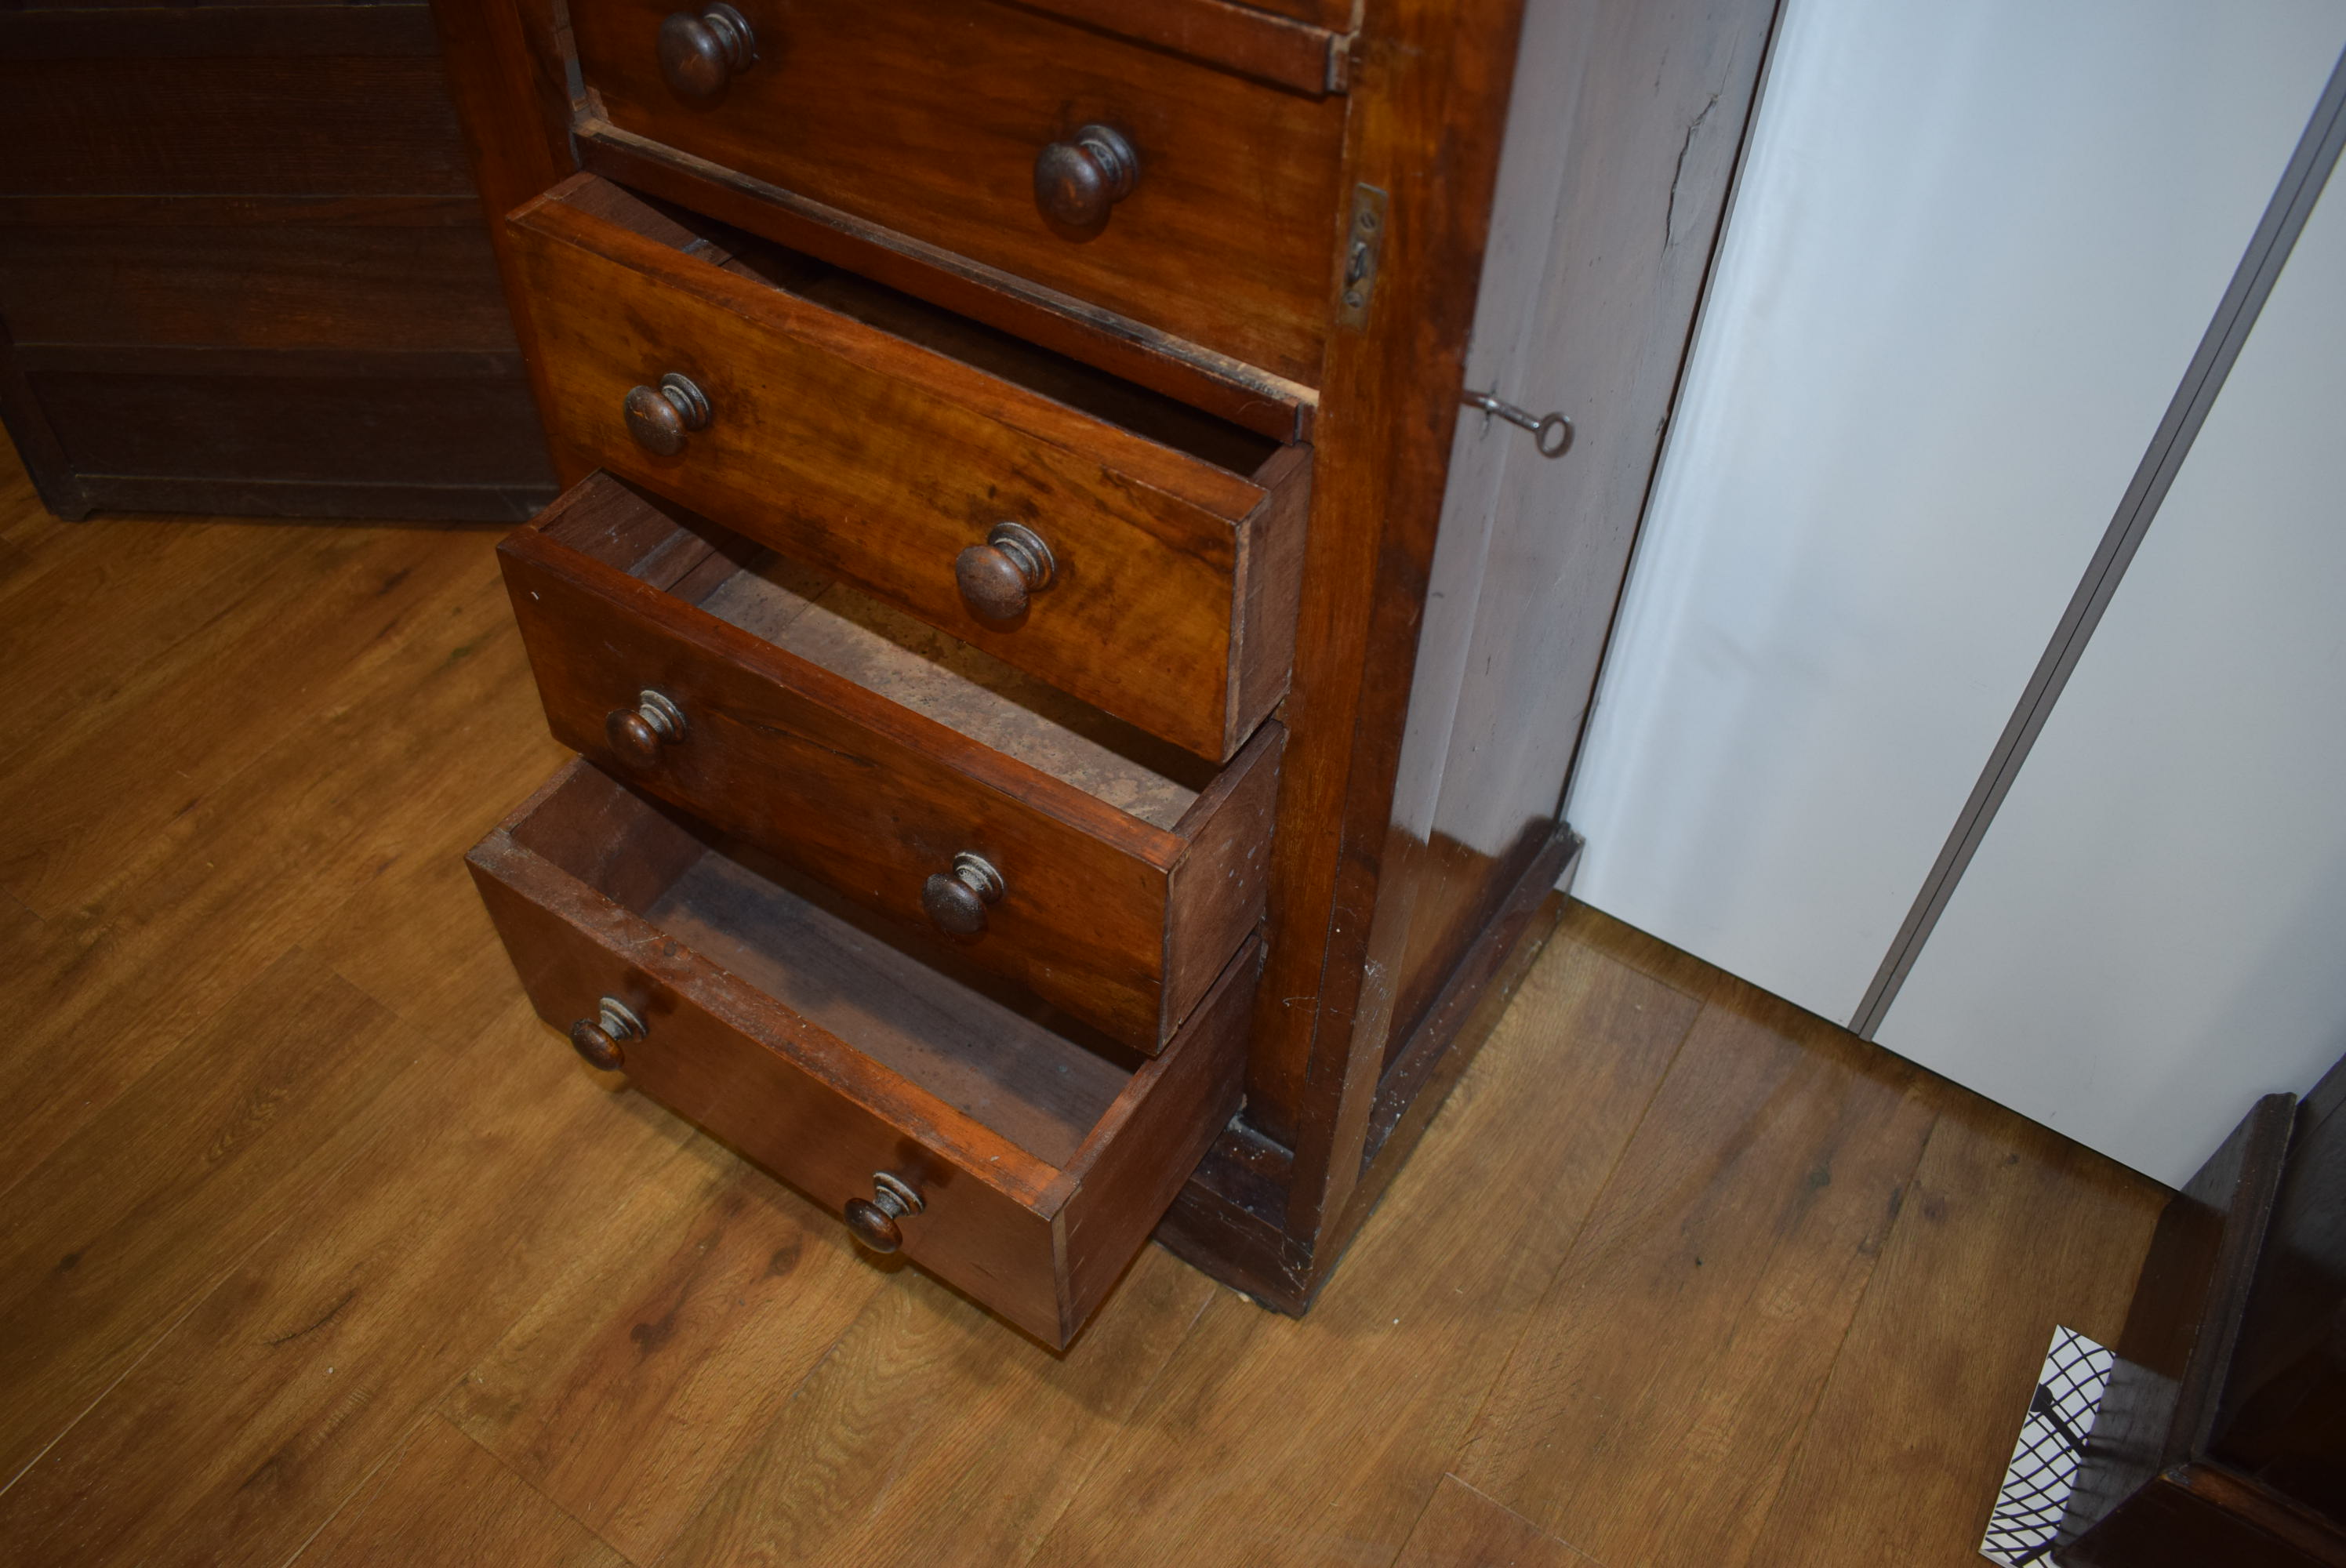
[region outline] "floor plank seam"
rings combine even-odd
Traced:
[[[330,670],[321,670],[296,689],[307,701],[279,708],[264,735],[240,740],[248,759],[203,791],[208,799],[232,799],[248,778],[272,779],[284,771],[280,753],[291,746],[298,752],[320,717],[340,707],[342,687],[409,648],[438,623],[418,606],[401,612],[397,619]],[[243,594],[224,604],[167,650],[159,650],[128,671],[121,682],[125,711],[99,713],[91,738],[134,718],[142,699],[156,694],[134,689],[137,677],[148,670],[175,664],[182,644],[254,600],[280,575],[295,574],[294,600],[326,591],[362,570],[386,531],[371,530],[356,539],[339,541],[321,551],[327,561],[318,572],[294,573],[295,563],[278,562]],[[69,901],[71,908],[94,910],[106,907],[148,869],[142,862],[123,867]],[[461,574],[440,588],[442,598],[462,604],[470,598],[471,575]],[[396,575],[403,581],[414,568],[412,565]]]
[[[1496,1369],[1465,1426],[1463,1442],[1443,1472],[1455,1473],[1470,1455],[1484,1416],[1531,1329],[1537,1304],[1544,1301],[1586,1237],[1590,1221],[1597,1214],[1684,1051],[1708,1009],[1708,1003],[1698,1005],[1670,1052],[1668,1062],[1654,1075],[1653,1085],[1617,1149],[1565,1247],[1559,1250],[1555,1266],[1533,1299],[1534,1308],[1504,1355],[1496,1359]],[[1600,962],[1620,962],[1579,943]],[[1621,965],[1636,972],[1634,966]]]
[[[1943,1111],[1933,1110],[1931,1125],[1918,1143],[1915,1162],[1900,1186],[1897,1208],[1837,1339],[1824,1375],[1818,1380],[1793,1441],[1786,1447],[1784,1461],[1744,1559],[1747,1563],[1769,1536],[1811,1436],[1815,1416],[1841,1373],[1843,1355],[1860,1322],[1879,1275],[1881,1259],[1888,1256],[1900,1229],[1921,1207],[1912,1201],[1916,1184],[1931,1147],[1943,1122]]]
[[[823,1350],[790,1385],[790,1390],[774,1406],[775,1420],[795,1401],[821,1369],[835,1358],[867,1316],[882,1309],[892,1291],[900,1288],[898,1279],[892,1278],[866,1301],[844,1324]],[[670,1533],[668,1548],[653,1564],[638,1564],[637,1568],[654,1568],[680,1544],[692,1539],[699,1521],[723,1494],[725,1481],[755,1453],[753,1443],[712,1478],[702,1499]]]
[[[1216,1281],[1200,1299],[1175,1344],[1132,1397],[1131,1411],[1136,1416],[1145,1408],[1148,1392],[1162,1380],[1194,1337],[1209,1309],[1228,1288]],[[1035,1532],[1033,1544],[1026,1553],[1004,1568],[1022,1568],[1038,1556],[1078,1500],[1087,1492],[1106,1456],[1107,1443],[1094,1445],[1091,1460],[1078,1483],[1069,1490],[1066,1499],[1048,1522]],[[1182,1261],[1180,1268],[1190,1269],[1191,1266]]]
[[[82,1410],[64,1424],[17,1471],[0,1484],[0,1502],[26,1476],[32,1473],[47,1455],[97,1410],[168,1339],[173,1331],[197,1310],[251,1253],[250,1249],[234,1259],[200,1287],[191,1289],[187,1302],[153,1337]],[[267,1235],[275,1235],[274,1227]],[[290,1222],[290,1216],[280,1225]]]
[[[1427,1489],[1423,1502],[1412,1517],[1408,1528],[1398,1532],[1398,1540],[1392,1556],[1386,1560],[1383,1568],[1392,1568],[1409,1550],[1440,1495],[1443,1478],[1456,1479],[1454,1473],[1445,1468],[1437,1472],[1433,1485]]]
[[[1658,971],[1660,966],[1649,968],[1633,959],[1566,932],[1563,938],[1597,960],[1616,964],[1644,980],[1695,1004],[1700,1009],[1716,1004],[1719,983],[1734,978],[1719,971],[1701,990],[1692,989]]]
[[[418,1418],[388,1441],[375,1461],[354,1482],[341,1501],[323,1513],[317,1524],[284,1561],[280,1568],[291,1568],[352,1503],[363,1495],[377,1475],[403,1453],[428,1420],[436,1413],[435,1408],[426,1405]]]
[[[117,671],[114,693],[128,699],[128,712],[136,712],[148,694],[134,690],[139,676],[185,662],[181,657],[188,644],[230,617],[246,604],[267,592],[280,575],[292,570],[290,563],[304,557],[299,540],[260,571],[245,578],[243,592],[221,597],[201,619],[178,622],[178,631],[169,643]],[[19,742],[29,750],[56,725],[71,718],[91,718],[91,711],[86,708],[56,715]],[[292,585],[293,592],[280,596],[295,600],[316,587],[315,576]],[[312,543],[311,549],[331,556],[348,541],[331,541],[321,547]],[[98,722],[105,725],[117,703],[99,704]],[[349,672],[347,666],[328,673],[336,679]]]
[[[0,1483],[2,1499],[56,1446],[96,1410],[169,1338],[173,1331],[295,1217],[296,1210],[289,1208],[275,1224],[260,1231],[248,1246],[223,1261],[219,1268],[190,1287],[186,1300],[168,1317],[118,1373],[15,1472]],[[212,1015],[208,1014],[156,1063],[128,1082],[107,1104],[117,1103],[151,1074],[161,1071],[199,1033]],[[335,1177],[364,1151],[362,1145],[318,1177],[320,1185]],[[332,1131],[339,1131],[375,1105],[372,1099],[352,1109]],[[0,1201],[46,1164],[46,1157],[0,1193]],[[262,972],[301,949],[296,943],[262,968]],[[407,1074],[403,1071],[385,1084],[384,1092]],[[225,1012],[230,1002],[225,1000],[215,1013]]]
[[[445,1405],[474,1369],[465,1368],[427,1407],[427,1416],[446,1426],[472,1448],[484,1455],[503,1471],[618,1558],[639,1568],[652,1568],[651,1564],[632,1557],[560,1502],[513,1467],[499,1453],[482,1443],[445,1413]]]
[[[55,1433],[18,1471],[0,1485],[0,1500],[36,1467],[42,1460],[107,1400],[169,1339],[173,1332],[229,1281],[246,1262],[261,1252],[281,1231],[301,1220],[304,1211],[300,1204],[287,1206],[276,1224],[260,1230],[252,1240],[189,1289],[185,1304],[169,1316],[107,1385]],[[353,1109],[320,1141],[323,1143],[367,1112],[423,1067],[420,1058],[393,1074],[376,1095]],[[352,1140],[354,1146],[339,1161],[316,1173],[310,1185],[313,1191],[327,1190],[347,1170],[369,1153],[372,1141],[362,1137]],[[164,1064],[159,1061],[149,1072],[160,1070]],[[287,953],[302,951],[297,943]]]
[[[1518,1519],[1523,1519],[1546,1539],[1559,1543],[1586,1562],[1592,1568],[1610,1568],[1594,1553],[1553,1530],[1539,1525],[1484,1491],[1453,1473],[1449,1478],[1464,1489]]]
[[[78,1108],[84,1115],[81,1126],[93,1125],[209,1028],[247,987],[300,945],[291,943],[286,950],[256,965],[250,979],[226,992],[213,1006],[173,1014],[184,1020],[185,1027],[178,1031],[144,1070],[133,1074],[100,1103],[86,1103]],[[71,1138],[71,1135],[0,1186],[0,1202],[5,1202]],[[28,916],[54,934],[56,921],[27,910]],[[116,921],[100,922],[103,931],[118,931]],[[11,1130],[23,1132],[21,1124]]]

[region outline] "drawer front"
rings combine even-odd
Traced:
[[[915,1129],[900,1126],[791,1056],[797,1022],[741,987],[723,984],[691,953],[617,907],[586,905],[554,874],[492,840],[474,850],[471,866],[478,887],[537,1013],[557,1031],[597,1017],[601,997],[619,998],[645,1022],[645,1034],[625,1045],[629,1081],[654,1098],[737,1146],[836,1215],[851,1198],[870,1197],[875,1171],[891,1171],[914,1178],[927,1207],[905,1249],[914,1259],[1033,1332],[1053,1334],[1058,1322],[1049,1222],[1033,1210],[1047,1189],[1050,1172],[1011,1158],[966,1174]]]
[[[618,1064],[637,1087],[730,1143],[835,1215],[873,1196],[879,1172],[905,1183],[921,1205],[897,1225],[903,1254],[1056,1347],[1066,1344],[1103,1298],[1236,1105],[1260,948],[1250,945],[1226,971],[1188,1031],[1131,1074],[1071,1151],[1048,1161],[892,1070],[611,897],[658,888],[702,849],[679,829],[645,820],[651,809],[586,764],[574,763],[470,852],[469,868],[536,1009],[557,1031],[603,1022],[606,997],[632,1013]],[[593,886],[530,846],[531,820],[541,812],[567,819],[555,829],[597,864]],[[832,968],[824,978],[853,987],[857,978]]]
[[[1270,809],[1283,731],[1269,723],[1184,819],[1187,835],[1154,828],[618,571],[556,543],[535,526],[515,533],[501,549],[508,586],[553,733],[565,744],[712,823],[756,840],[851,899],[916,928],[928,929],[923,886],[966,852],[984,858],[1005,883],[979,933],[961,942],[969,960],[1014,979],[1125,1044],[1148,1053],[1161,1049],[1261,915]],[[610,740],[611,716],[633,709],[642,690],[658,690],[680,710],[685,733],[648,765],[622,756]]]
[[[1272,459],[1270,487],[1130,434],[964,364],[692,257],[550,196],[516,215],[511,225],[548,396],[548,426],[575,470],[604,466],[877,596],[1086,701],[1206,758],[1226,759],[1283,693],[1290,667],[1309,451],[1295,447]],[[1006,522],[1041,537],[1053,562],[1048,582],[1012,620],[981,620],[964,598],[956,563]],[[670,456],[651,452],[629,432],[628,397],[672,374],[687,376],[707,399],[707,421]]]
[[[707,97],[686,97],[662,75],[659,35],[675,0],[573,0],[571,14],[586,84],[611,124],[1306,384],[1318,382],[1340,219],[1338,192],[1345,99],[1285,90],[990,0],[902,0],[882,7],[848,0],[738,0],[755,38],[756,61]],[[1095,123],[1117,131],[1137,162],[1128,188],[1096,229],[1055,230],[1037,206],[1037,159]]]

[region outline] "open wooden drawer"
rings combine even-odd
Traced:
[[[1250,938],[1161,1056],[1137,1059],[1007,989],[862,923],[817,888],[576,760],[471,851],[470,869],[536,1010],[598,1064],[620,1067],[635,1084],[842,1216],[865,1244],[903,1254],[1056,1348],[1068,1344],[1142,1244],[1236,1105],[1260,942]]]
[[[742,834],[856,902],[916,928],[947,932],[968,961],[1015,980],[1127,1045],[1153,1054],[1173,1037],[1263,915],[1271,819],[1284,730],[1270,720],[1220,769],[1110,718],[843,585],[831,585],[607,474],[586,479],[500,547],[508,586],[553,732],[562,742],[723,830]]]
[[[516,211],[508,221],[539,362],[549,430],[570,476],[603,466],[892,605],[1116,716],[1214,761],[1229,759],[1286,691],[1292,657],[1311,455],[842,271],[580,175]]]

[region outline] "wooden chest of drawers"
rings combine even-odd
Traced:
[[[1560,0],[1464,12],[1427,0],[913,0],[880,9],[835,0],[452,0],[436,7],[565,496],[503,547],[506,580],[554,734],[582,755],[474,850],[474,873],[537,1009],[586,1058],[724,1137],[841,1217],[868,1247],[903,1253],[1052,1345],[1068,1343],[1150,1233],[1271,1306],[1302,1311],[1443,1095],[1577,846],[1557,809],[1773,11],[1761,0],[1677,10]],[[1570,391],[1578,439],[1565,464],[1489,417],[1463,423],[1472,327],[1483,373]],[[1562,307],[1590,331],[1564,374],[1520,351],[1522,321]]]

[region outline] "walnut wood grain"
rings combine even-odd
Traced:
[[[1056,1331],[1058,1316],[1048,1261],[1048,1224],[1032,1207],[1050,1179],[1050,1168],[992,1130],[861,1055],[852,1046],[745,984],[513,836],[528,822],[520,816],[476,847],[469,860],[478,886],[540,1017],[562,1029],[604,994],[618,995],[648,1020],[647,1037],[630,1052],[630,1080],[657,1100],[717,1133],[834,1212],[850,1197],[868,1195],[873,1171],[903,1165],[929,1195],[930,1211],[910,1250],[918,1260],[954,1283],[991,1284],[988,1305],[1031,1331]],[[579,789],[617,788],[576,764],[566,775]]]
[[[1337,168],[1345,100],[1293,94],[1013,6],[964,0],[909,0],[878,10],[844,0],[794,5],[783,27],[769,5],[750,7],[765,57],[712,107],[682,103],[658,77],[655,38],[669,0],[585,0],[571,9],[584,78],[610,124],[781,187],[1309,385],[1318,381],[1327,286],[1337,232]],[[1137,148],[1144,173],[1099,237],[1076,244],[1051,232],[1034,206],[1033,161],[1046,146],[1094,121],[1115,125]]]
[[[1010,740],[993,718],[957,729],[962,709],[913,687],[902,649],[875,663],[872,639],[836,621],[804,636],[772,625],[760,629],[793,641],[795,652],[629,574],[648,529],[626,514],[652,508],[613,479],[598,475],[500,548],[511,596],[556,738],[626,774],[606,735],[606,719],[648,687],[662,692],[685,713],[688,733],[635,777],[646,789],[762,844],[865,906],[923,929],[922,885],[967,850],[996,866],[1009,889],[962,951],[1140,1051],[1161,1050],[1260,915],[1269,820],[1261,806],[1276,777],[1285,732],[1269,723],[1169,830],[1128,812],[1143,806],[1127,776],[1088,765],[1063,779],[987,742]],[[655,545],[670,572],[682,558]]]
[[[1234,621],[1229,662],[1228,728],[1236,731],[1255,722],[1250,716],[1269,711],[1288,691],[1293,665],[1307,524],[1310,510],[1311,451],[1299,444],[1274,454],[1253,476],[1269,494],[1249,514],[1239,538],[1239,575],[1243,599]]]
[[[1188,840],[1188,850],[1169,872],[1168,902],[1182,917],[1167,922],[1163,949],[1164,983],[1169,996],[1198,995],[1227,965],[1229,931],[1260,919],[1265,904],[1278,777],[1275,756],[1285,741],[1281,727],[1267,724],[1258,743],[1271,748],[1271,765],[1227,768],[1197,799],[1173,830]]]
[[[1270,902],[1272,939],[1250,1064],[1249,1117],[1299,1154],[1290,1233],[1312,1237],[1341,1209],[1358,1176],[1384,1041],[1355,1041],[1353,1025],[1416,653],[1416,636],[1440,515],[1522,7],[1511,0],[1462,28],[1452,7],[1431,0],[1392,0],[1374,9],[1356,45],[1345,162],[1346,178],[1387,191],[1391,216],[1367,328],[1331,336],[1292,688],[1284,713],[1294,736],[1278,815],[1310,830],[1281,831],[1275,844]]]
[[[2129,1501],[2129,1506],[2104,1519],[2087,1536],[2064,1549],[2062,1560],[2099,1568],[2200,1568],[2219,1563],[2225,1568],[2346,1568],[2346,1537],[2334,1520],[2218,1463],[2205,1460],[2174,1465],[2150,1479]]]
[[[589,176],[517,213],[512,227],[556,443],[573,472],[597,463],[648,484],[791,555],[863,585],[932,624],[1147,729],[1216,760],[1229,757],[1283,692],[1308,454],[1266,463],[1259,481],[1086,414],[1065,403],[676,247],[674,225]],[[1015,624],[981,619],[959,592],[955,561],[1004,520],[1030,527],[1051,544],[1055,580]],[[651,452],[627,433],[624,412],[631,389],[684,373],[705,392],[713,413],[671,456]]]
[[[661,871],[683,857],[682,828],[653,822],[662,810],[583,762],[574,762],[472,851],[472,872],[541,1017],[561,1028],[615,995],[645,1020],[645,1034],[627,1047],[629,1078],[655,1098],[727,1139],[833,1211],[870,1193],[875,1170],[890,1172],[921,1195],[922,1210],[901,1222],[904,1253],[1053,1346],[1068,1344],[1140,1243],[1235,1102],[1246,1004],[1260,955],[1251,943],[1233,962],[1186,1034],[1131,1074],[808,903],[716,847],[704,847],[648,899],[641,861],[613,861],[612,839],[635,839]]]
[[[1065,1198],[1064,1245],[1067,1262],[1062,1332],[1069,1339],[1098,1308],[1239,1103],[1246,1035],[1260,966],[1261,944],[1250,939],[1229,962],[1183,1030],[1175,1047],[1146,1064],[1068,1163],[1054,1195]]]
[[[449,73],[449,85],[465,130],[475,185],[491,216],[506,212],[573,172],[576,166],[565,130],[574,112],[566,60],[567,32],[561,23],[559,0],[432,0],[431,10]]]
[[[588,117],[576,127],[580,163],[592,172],[800,250],[1119,376],[1277,441],[1309,440],[1317,409],[1313,389],[947,250],[871,223],[808,198]]]
[[[12,195],[66,196],[109,191],[147,195],[464,195],[469,179],[424,18],[406,7],[350,7],[343,15],[362,17],[397,15],[403,51],[338,56],[286,52],[240,54],[233,32],[206,42],[219,56],[191,59],[140,51],[114,57],[91,51],[98,40],[75,40],[57,56],[42,57],[36,38],[66,17],[0,12],[0,146],[7,149],[6,184]],[[152,12],[107,17],[109,36],[158,25]],[[212,24],[225,8],[180,11],[193,32],[221,34]]]
[[[1075,789],[1101,804],[1158,829],[1175,833],[1213,777],[1211,769],[987,657],[842,585],[830,585],[763,555],[725,578],[699,601],[707,612],[992,750]],[[693,581],[689,577],[669,591],[690,603]]]
[[[1552,840],[1530,862],[1478,943],[1382,1076],[1360,1176],[1343,1214],[1324,1226],[1307,1249],[1286,1237],[1284,1203],[1293,1179],[1293,1152],[1235,1119],[1206,1156],[1158,1228],[1157,1240],[1217,1278],[1276,1311],[1304,1314],[1434,1120],[1455,1083],[1473,1064],[1568,907],[1566,894],[1581,841],[1560,823]]]
[[[1130,1080],[1130,1068],[1075,1044],[928,960],[931,952],[896,945],[854,922],[822,891],[777,868],[721,853],[703,853],[643,911],[663,932],[817,1025],[852,1042],[858,1052],[1051,1166],[1065,1166]],[[867,1171],[863,1199],[872,1197]]]

